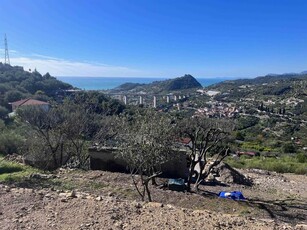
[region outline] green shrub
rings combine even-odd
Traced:
[[[238,130],[235,134],[235,138],[238,140],[244,141],[245,138],[243,133],[239,131]]]
[[[238,129],[240,130],[248,128],[254,126],[258,123],[260,119],[258,117],[252,116],[248,116],[246,117],[240,117],[238,120]]]
[[[1,119],[5,118],[8,114],[9,113],[8,109],[0,105],[0,119]]]
[[[296,157],[298,162],[301,163],[307,163],[307,154],[305,153],[298,153]]]
[[[0,120],[0,130],[4,130],[5,128],[5,123],[1,118]]]
[[[249,150],[260,151],[271,152],[272,150],[273,149],[267,146],[264,146],[261,144],[254,142],[244,142],[241,147],[242,149]]]
[[[233,159],[228,159],[227,162],[228,163],[233,167],[241,169],[239,168],[245,168],[245,161]]]
[[[303,174],[307,174],[307,162],[305,162],[305,158],[301,156],[283,156],[279,158],[271,158],[257,157],[247,158],[241,157],[238,159],[227,159],[227,163],[229,163],[232,167],[239,168],[253,168],[266,170],[270,171],[274,171],[280,173],[290,173]]]
[[[38,172],[38,170],[29,166],[28,166],[18,163],[10,161],[4,159],[4,157],[0,156],[0,182],[14,182],[19,181],[23,178],[27,177],[31,174],[37,172]]]
[[[305,164],[306,165],[301,165],[295,168],[295,169],[294,173],[296,174],[300,174],[304,175],[302,174],[307,174],[307,165]]]
[[[288,142],[289,143],[285,143],[282,147],[283,152],[286,153],[295,153],[296,151],[295,147],[292,143]]]
[[[0,133],[0,153],[5,154],[7,154],[18,153],[19,149],[22,145],[23,144],[23,140],[21,136],[12,132],[13,131],[2,131],[4,132]]]

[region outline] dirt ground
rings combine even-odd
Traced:
[[[253,186],[214,184],[205,184],[200,187],[200,193],[190,193],[178,192],[156,187],[151,188],[154,202],[141,202],[133,186],[129,175],[102,171],[88,171],[62,170],[49,178],[33,178],[13,184],[0,184],[0,229],[7,229],[153,229],[307,229],[307,175],[280,174],[257,170],[244,170],[240,172],[251,178],[254,182]],[[236,191],[240,190],[247,199],[246,201],[235,201],[227,199],[218,198],[217,194],[221,191]],[[167,179],[159,179],[157,183],[163,183]]]

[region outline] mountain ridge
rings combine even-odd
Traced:
[[[188,90],[189,89],[202,88],[202,86],[193,76],[189,74],[185,74],[184,76],[171,79],[163,80],[159,81],[155,81],[149,84],[133,83],[128,82],[121,85],[111,90],[111,92],[121,92],[126,91],[135,93],[138,92],[147,92],[158,93],[168,91]]]

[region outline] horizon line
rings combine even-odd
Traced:
[[[142,77],[138,76],[134,77],[128,76],[116,76],[111,77],[105,76],[53,76],[56,77],[61,77],[66,78],[66,77],[83,78],[147,78],[164,79],[170,79],[179,78],[177,77],[159,77],[155,76],[145,77],[146,76]],[[194,78],[201,79],[226,79],[224,78],[231,79],[244,79],[241,77],[225,77],[221,76],[217,77],[196,77],[192,75]],[[254,78],[252,77],[245,77],[248,78]],[[179,76],[182,77],[184,76]]]

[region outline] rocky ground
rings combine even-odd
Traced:
[[[100,171],[79,171],[61,170],[57,174],[45,177],[35,176],[19,183],[5,184],[0,184],[0,223],[1,229],[307,229],[307,176],[299,175],[270,173],[265,171],[255,170],[245,170],[241,172],[254,181],[254,186],[249,186],[233,184],[228,185],[222,184],[206,184],[201,186],[200,194],[177,192],[152,186],[152,195],[155,202],[141,202],[132,185],[129,175],[125,174]],[[248,201],[234,201],[217,197],[218,191],[234,191],[241,190]],[[160,179],[157,183],[163,183],[166,179]]]

